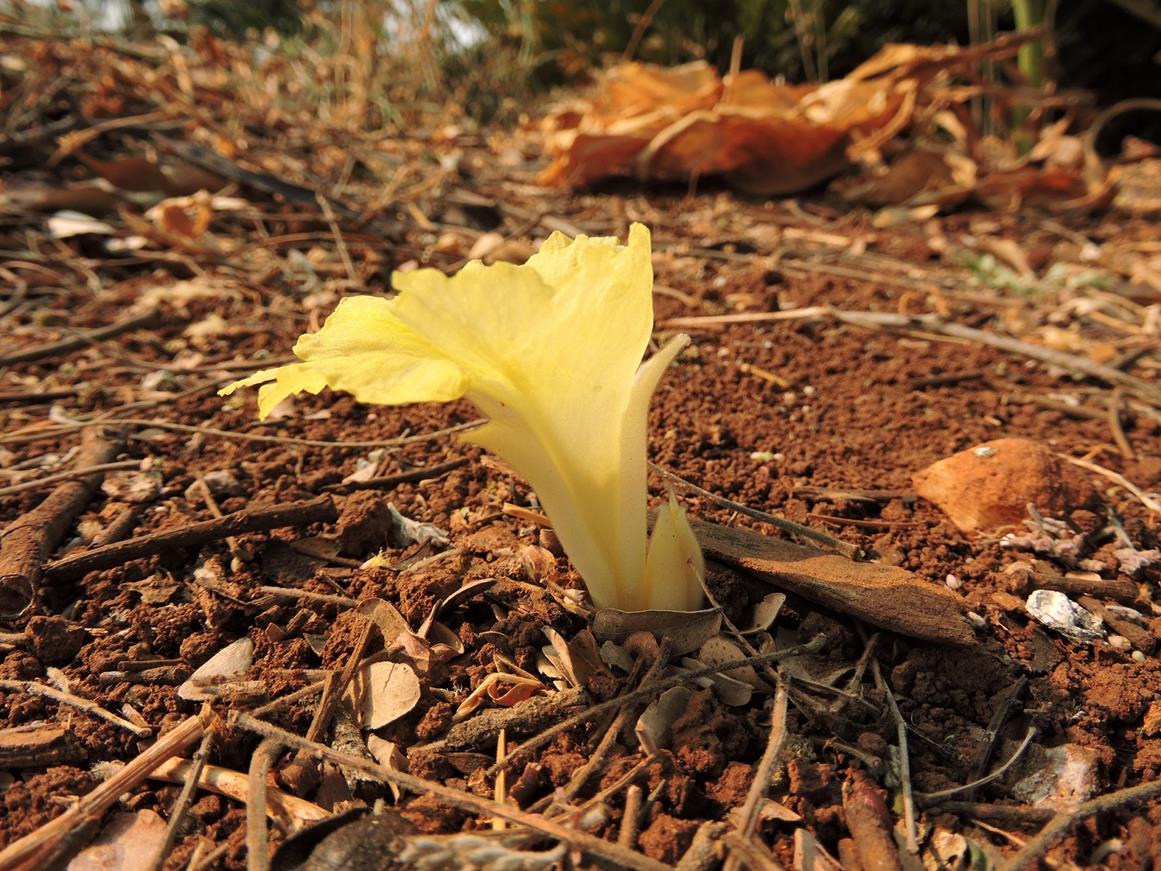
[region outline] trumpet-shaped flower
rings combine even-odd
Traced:
[[[649,401],[665,369],[689,340],[676,336],[646,362],[641,362],[652,331],[652,274],[649,231],[635,224],[624,247],[613,238],[551,236],[525,265],[469,263],[453,277],[428,268],[393,276],[399,294],[391,299],[368,296],[345,298],[317,333],[302,335],[293,349],[302,362],[259,372],[222,390],[261,384],[258,407],[262,417],[287,396],[303,391],[317,395],[324,387],[351,393],[362,403],[394,404],[467,398],[485,415],[487,423],[463,437],[497,454],[529,480],[597,607],[692,610],[702,602],[701,577],[704,570],[700,549],[682,510],[672,500],[659,511],[652,538],[647,540],[646,481],[646,432]]]

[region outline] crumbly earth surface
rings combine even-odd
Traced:
[[[98,235],[48,239],[42,214],[13,215],[0,230],[4,262],[24,290],[2,303],[7,355],[117,322],[143,301],[160,311],[159,323],[6,367],[0,373],[0,522],[10,524],[42,501],[52,485],[14,492],[13,486],[70,467],[83,422],[100,416],[129,434],[124,454],[141,468],[109,472],[52,557],[79,552],[131,513],[118,538],[146,535],[227,514],[333,494],[341,520],[251,533],[163,552],[41,587],[31,612],[4,624],[0,726],[65,729],[61,756],[22,758],[0,772],[0,847],[35,831],[155,740],[28,690],[25,682],[52,683],[159,733],[201,710],[175,686],[227,644],[252,639],[253,661],[213,699],[211,763],[246,773],[259,738],[229,722],[231,711],[253,711],[342,669],[360,642],[366,656],[384,650],[381,635],[366,640],[351,601],[384,599],[416,630],[436,605],[471,579],[498,579],[441,614],[445,647],[421,668],[419,701],[374,736],[395,743],[411,773],[473,795],[495,796],[496,738],[444,745],[460,703],[498,669],[536,681],[535,697],[554,697],[568,682],[544,657],[548,627],[570,642],[588,626],[572,605],[582,584],[533,515],[538,506],[525,481],[442,430],[476,419],[469,405],[364,407],[341,395],[303,396],[259,424],[252,392],[217,398],[218,386],[279,359],[348,292],[387,293],[389,270],[426,264],[453,270],[485,233],[497,232],[519,261],[555,226],[623,236],[632,220],[654,231],[657,341],[678,330],[668,320],[818,308],[924,314],[1105,363],[1155,385],[1159,362],[1155,223],[1121,205],[1097,216],[970,212],[883,228],[824,193],[797,201],[755,202],[704,182],[697,191],[619,184],[581,195],[544,191],[531,184],[538,155],[523,137],[447,131],[384,146],[429,173],[425,187],[405,187],[390,206],[353,182],[346,196],[382,219],[365,229],[246,188],[241,212],[216,215],[210,231],[231,244],[216,254],[208,241],[111,253]],[[893,698],[904,722],[923,861],[950,840],[998,865],[1047,822],[1045,796],[1068,776],[1080,801],[1161,779],[1161,617],[1154,566],[1133,569],[1115,551],[1156,549],[1158,516],[1130,490],[1161,491],[1161,414],[1156,406],[1109,385],[981,342],[918,328],[890,331],[846,324],[822,312],[812,317],[684,325],[694,340],[663,380],[650,413],[650,459],[717,496],[828,532],[959,596],[975,622],[976,644],[952,649],[893,636],[791,596],[769,630],[787,644],[825,633],[825,648],[786,671],[791,687],[786,733],[754,839],[788,868],[806,834],[837,857],[852,832],[842,794],[870,784],[893,826],[903,818]],[[679,861],[701,829],[726,844],[770,734],[771,694],[734,706],[698,683],[660,750],[648,759],[632,729],[640,709],[629,708],[587,783],[573,781],[611,726],[608,715],[563,732],[508,773],[508,800],[535,811],[572,806],[558,819],[616,841],[631,788],[645,795],[632,848],[669,865]],[[1100,501],[1071,509],[1040,552],[1000,542],[1005,529],[967,536],[912,490],[911,475],[954,452],[1000,437],[1022,437],[1123,475],[1117,480],[1085,471]],[[1161,857],[1161,802],[1155,798],[1088,814],[1047,852],[1057,867],[1144,868]],[[323,771],[321,782],[295,780],[278,757],[269,783],[332,811],[385,799],[425,834],[491,829],[491,820],[438,800]],[[233,798],[197,792],[164,867],[246,867],[245,807]],[[1096,641],[1074,641],[1032,619],[1024,604],[1040,578],[1081,571],[1089,596],[1126,626]],[[1042,277],[1054,263],[1083,264],[1112,277],[1098,289],[1040,285],[1022,294],[989,286],[959,258],[999,241],[1017,246]],[[710,582],[740,624],[772,586],[716,568]],[[147,780],[120,797],[119,811],[170,813],[180,786]],[[778,530],[705,496],[683,495],[690,514],[779,536]],[[342,483],[369,463],[384,477],[461,459],[453,470],[355,492]],[[388,501],[406,517],[444,529],[448,546],[393,540]],[[318,694],[273,708],[263,719],[303,736],[317,713]],[[614,697],[640,679],[614,667],[589,686],[583,705]],[[1031,740],[1008,773],[965,794],[937,795],[997,768]],[[470,719],[517,703],[501,684]],[[313,181],[325,189],[343,166],[323,161]],[[1135,596],[1102,596],[1100,583],[1132,583]],[[115,214],[108,218],[122,236],[142,231]],[[451,171],[421,156],[455,155]],[[386,657],[412,663],[397,645]],[[528,734],[508,736],[510,753]]]

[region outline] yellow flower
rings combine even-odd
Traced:
[[[368,296],[343,299],[319,332],[301,336],[293,351],[303,362],[259,372],[222,390],[261,384],[258,407],[262,417],[287,396],[303,391],[316,394],[326,387],[347,392],[366,403],[395,404],[468,398],[489,420],[464,438],[496,453],[528,479],[598,608],[692,610],[701,604],[702,555],[683,512],[674,501],[661,509],[652,541],[646,545],[646,432],[649,400],[665,369],[689,340],[676,336],[645,363],[641,362],[652,331],[652,274],[649,231],[635,223],[625,247],[614,238],[565,237],[554,233],[524,265],[470,263],[451,278],[432,268],[393,276],[398,295],[390,299]]]

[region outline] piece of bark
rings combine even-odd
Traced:
[[[44,565],[44,579],[55,582],[74,579],[90,572],[119,565],[129,561],[169,551],[176,548],[191,547],[247,532],[262,531],[281,527],[304,525],[318,521],[333,522],[339,516],[330,496],[320,496],[314,499],[296,503],[259,507],[236,512],[221,517],[119,542],[68,556]]]
[[[95,473],[86,477],[61,483],[40,504],[11,523],[0,534],[0,617],[7,619],[23,614],[35,601],[46,560],[61,543],[76,518],[94,497],[103,477],[103,473]],[[107,464],[116,458],[124,447],[124,433],[109,435],[95,427],[84,430],[75,462],[77,469]]]
[[[0,768],[6,769],[23,768],[37,768],[76,763],[85,759],[85,752],[72,738],[68,728],[46,725],[38,728],[17,727],[0,731]]]
[[[535,734],[563,718],[565,710],[584,703],[586,693],[580,689],[567,689],[558,693],[546,696],[535,696],[508,708],[486,709],[467,720],[453,725],[443,737],[429,744],[417,746],[410,749],[443,752],[491,748],[502,729],[510,737],[522,737]]]
[[[708,557],[748,571],[768,583],[820,605],[908,637],[963,646],[976,644],[975,636],[957,596],[946,588],[926,581],[902,568],[875,563],[853,561],[842,556],[752,532],[691,519],[692,526]]]
[[[892,835],[893,824],[880,790],[858,773],[844,783],[842,789],[843,811],[861,868],[879,871],[901,871],[902,866],[898,849]]]
[[[0,357],[0,366],[9,366],[17,363],[33,361],[56,356],[138,329],[152,328],[158,324],[160,316],[156,309],[148,309],[123,320],[95,329],[81,332],[58,341],[29,348]]]

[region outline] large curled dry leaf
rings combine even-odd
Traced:
[[[860,81],[848,78],[817,87],[775,84],[755,70],[721,78],[709,65],[700,62],[669,69],[631,62],[608,71],[592,101],[564,108],[545,122],[550,134],[546,147],[555,160],[541,176],[542,183],[580,187],[604,177],[623,175],[654,179],[678,179],[702,173],[723,173],[733,185],[753,193],[778,194],[806,189],[833,176],[848,164],[848,150],[906,124],[914,107],[915,84],[910,80]]]
[[[963,133],[962,108],[986,86],[978,77],[979,62],[1008,59],[1035,33],[1024,32],[969,46],[889,44],[844,78],[819,85],[782,85],[751,69],[721,77],[704,61],[671,68],[629,62],[606,71],[590,98],[566,103],[545,119],[546,151],[554,160],[539,177],[542,184],[579,188],[608,177],[627,176],[650,180],[679,180],[715,173],[747,193],[770,196],[806,191],[859,162],[877,170],[866,178],[859,178],[844,195],[872,205],[955,205],[971,197],[989,206],[1007,208],[1030,202],[1063,212],[1101,208],[1116,190],[1095,166],[1068,166],[1082,151],[1078,137],[1064,136],[1064,125],[1053,125],[1028,159],[999,164],[986,158],[973,143],[980,136],[959,135],[953,149],[946,146],[948,132]],[[932,132],[938,151],[910,150],[892,161],[889,156]],[[909,137],[894,141],[906,129]]]

